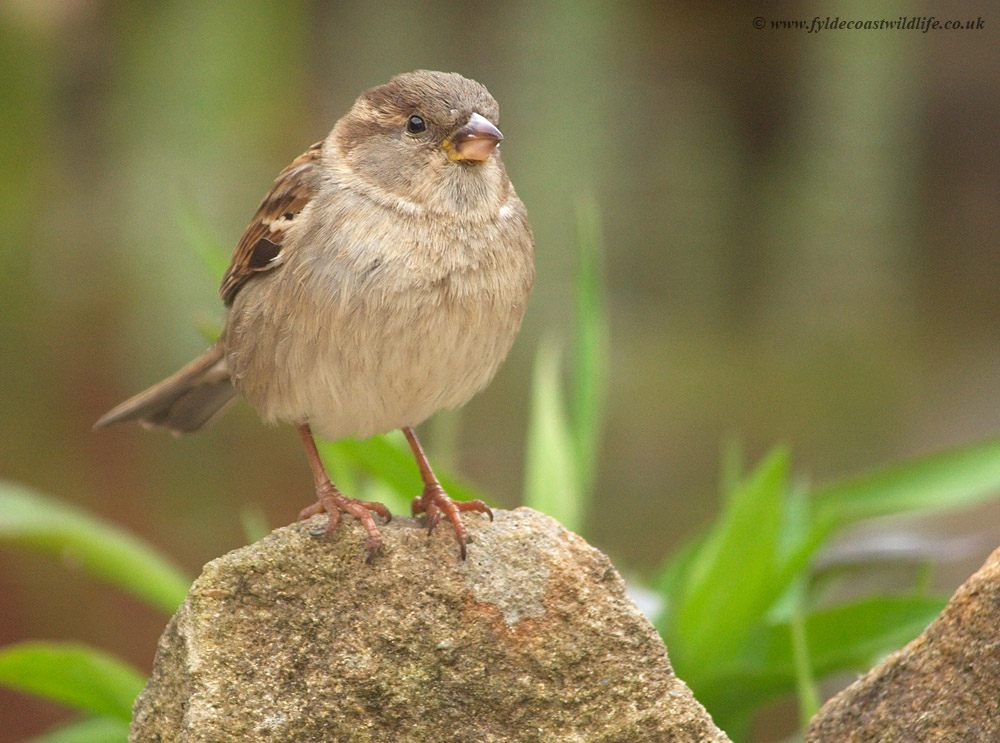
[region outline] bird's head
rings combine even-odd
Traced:
[[[352,173],[371,187],[417,207],[436,213],[478,214],[497,210],[505,201],[505,191],[509,187],[497,146],[503,138],[498,128],[499,106],[482,84],[456,74],[421,70],[393,77],[388,83],[365,91],[331,134],[331,143]]]

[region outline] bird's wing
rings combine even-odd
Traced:
[[[274,268],[282,262],[282,242],[288,228],[316,193],[319,181],[318,166],[321,153],[322,141],[313,145],[282,171],[260,204],[251,222],[234,250],[229,268],[223,278],[219,294],[226,306],[231,305],[237,292],[254,274]]]

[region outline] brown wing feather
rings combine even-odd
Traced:
[[[237,292],[254,274],[273,268],[281,263],[280,256],[284,234],[295,218],[312,198],[317,188],[318,178],[317,167],[321,152],[322,141],[312,146],[281,172],[259,206],[253,219],[234,250],[229,267],[222,281],[220,295],[226,307],[231,305]]]

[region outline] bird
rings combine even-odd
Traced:
[[[384,505],[343,495],[325,472],[314,439],[366,438],[401,428],[417,462],[424,488],[412,503],[413,516],[424,514],[430,532],[444,515],[451,522],[463,561],[471,540],[461,519],[464,510],[494,516],[484,502],[451,500],[435,475],[413,429],[439,410],[460,407],[492,380],[518,333],[534,280],[534,241],[524,205],[515,192],[500,157],[499,106],[484,85],[458,74],[417,69],[364,91],[325,139],[313,145],[280,172],[235,248],[219,291],[226,312],[222,334],[211,348],[167,378],[111,409],[94,424],[96,429],[131,420],[180,435],[199,430],[239,395],[268,423],[292,423],[300,435],[314,479],[316,502],[300,511],[300,520],[324,513],[329,517],[317,535],[334,530],[343,512],[357,517],[367,531],[367,563],[377,555],[383,540],[373,513],[388,521],[392,515]]]

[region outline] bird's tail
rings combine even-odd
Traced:
[[[196,431],[230,402],[237,393],[230,380],[222,344],[218,343],[204,354],[191,362],[169,377],[113,408],[95,423],[94,428],[99,429],[119,422],[137,420],[146,427],[164,427],[176,435]]]

